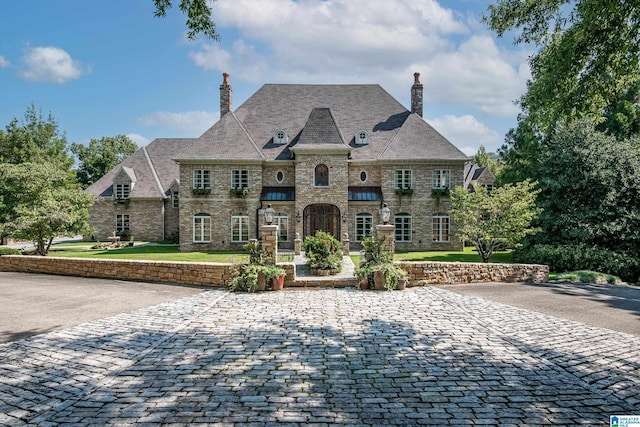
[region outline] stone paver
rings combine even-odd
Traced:
[[[336,425],[607,425],[611,414],[640,414],[640,338],[434,288],[415,288],[400,292],[365,292],[352,289],[293,290],[255,294],[234,294],[219,290],[204,292],[197,295],[0,346],[0,425],[195,425]]]

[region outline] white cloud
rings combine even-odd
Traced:
[[[193,111],[191,112],[182,112],[178,113],[168,112],[155,112],[139,118],[135,121],[144,126],[156,126],[179,131],[185,132],[187,136],[199,136],[219,119],[219,113],[215,113],[203,111]]]
[[[499,133],[490,129],[484,124],[480,122],[474,117],[470,115],[457,116],[451,115],[445,115],[445,116],[433,119],[427,119],[428,123],[466,154],[471,156],[476,153],[480,145],[484,145],[488,151],[495,151],[500,144],[503,138]]]
[[[140,147],[148,145],[151,141],[147,138],[137,133],[131,133],[126,135],[129,139],[133,141]]]
[[[1,55],[0,56],[0,68],[3,68],[9,66],[10,62]]]
[[[495,117],[515,116],[519,109],[512,103],[524,92],[529,74],[526,52],[500,49],[480,24],[468,15],[461,15],[440,5],[437,0],[246,0],[222,1],[213,3],[213,13],[220,28],[230,29],[229,33],[238,36],[215,44],[200,43],[188,54],[197,66],[210,70],[231,72],[232,81],[259,83],[272,82],[301,83],[380,83],[393,95],[402,99],[408,94],[414,71],[422,72],[426,103],[457,104],[464,105]]]
[[[425,72],[423,82],[425,89],[425,96],[430,102],[468,104],[473,105],[483,112],[495,116],[515,116],[520,109],[513,103],[526,89],[526,82],[530,75],[524,51],[518,55],[511,52],[501,52],[492,38],[487,35],[478,35],[470,38],[458,46],[457,50],[440,52],[424,65]]]
[[[24,67],[20,74],[24,79],[35,81],[52,82],[61,84],[67,81],[77,79],[82,75],[90,72],[90,68],[73,59],[65,50],[51,46],[41,47],[28,48],[23,57],[22,62]]]

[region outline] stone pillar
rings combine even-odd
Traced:
[[[294,251],[295,255],[301,255],[302,241],[302,240],[299,233],[295,233],[294,246]]]
[[[278,225],[261,225],[262,242],[262,246],[265,251],[272,257],[274,265],[277,261],[278,241]]]
[[[343,255],[348,256],[350,251],[350,241],[348,233],[345,232],[344,235],[342,242],[342,249]]]
[[[382,244],[383,246],[383,251],[387,253],[392,257],[393,257],[395,250],[395,242],[394,237],[395,229],[394,225],[381,224],[376,226],[376,234],[378,240],[384,240]]]

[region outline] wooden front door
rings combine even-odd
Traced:
[[[340,213],[337,206],[329,204],[315,204],[307,206],[304,210],[304,236],[313,235],[318,231],[324,231],[332,234],[335,238],[340,239]]]

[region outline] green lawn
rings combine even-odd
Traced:
[[[109,259],[148,260],[178,261],[191,262],[212,262],[227,263],[248,262],[248,254],[244,251],[212,251],[190,252],[179,252],[178,246],[142,246],[124,247],[119,249],[99,250],[87,249],[69,246],[55,245],[49,255],[55,257],[67,257],[86,258]]]
[[[474,247],[466,247],[463,252],[453,251],[396,251],[394,257],[394,261],[433,261],[456,262],[482,262]],[[506,251],[497,253],[491,257],[490,262],[495,263],[512,263],[510,251]],[[356,266],[359,265],[359,255],[351,255],[352,260]]]

